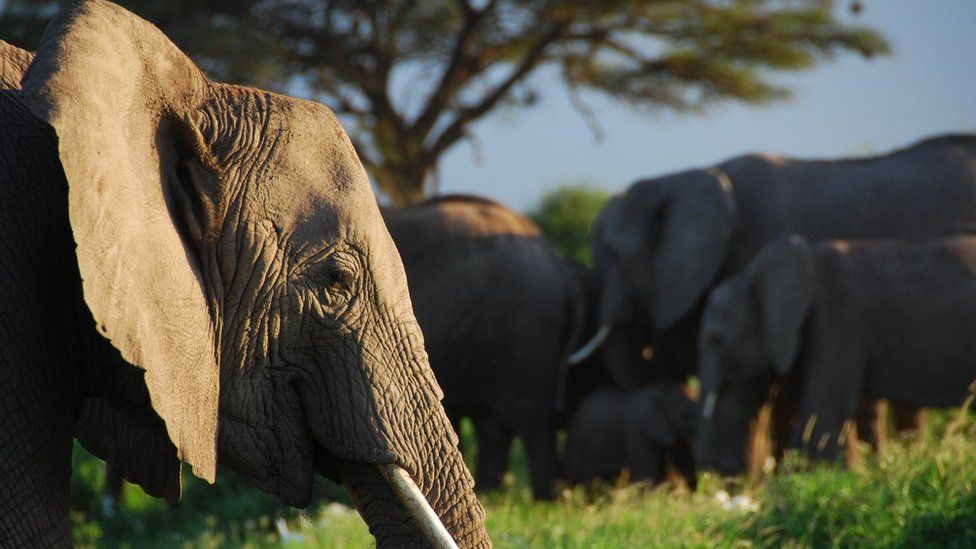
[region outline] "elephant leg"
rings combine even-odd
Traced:
[[[27,368],[10,367],[5,356],[0,353],[0,547],[61,547],[71,545],[71,527],[68,519],[72,448],[72,434],[75,402],[70,393],[71,377],[66,375],[59,381],[57,369],[42,364]]]
[[[925,408],[912,405],[890,402],[889,409],[893,418],[896,431],[900,434],[912,431],[921,433],[925,427],[926,421],[926,412]]]
[[[476,488],[480,491],[490,491],[498,489],[502,484],[504,474],[507,469],[509,453],[514,433],[497,418],[488,414],[482,414],[473,419],[478,441],[478,450],[476,472]]]
[[[888,424],[886,411],[888,407],[883,399],[866,396],[862,396],[859,403],[856,420],[858,439],[868,442],[876,453],[883,453],[888,441]]]
[[[677,473],[683,478],[689,489],[693,492],[697,486],[697,471],[691,445],[682,440],[670,451],[670,462]]]
[[[556,453],[556,431],[553,419],[549,418],[547,420],[520,431],[527,455],[532,489],[534,498],[538,500],[553,500],[556,474],[559,465]]]
[[[831,384],[829,379],[817,378],[817,382],[807,382],[800,405],[791,445],[802,450],[809,458],[830,461],[836,461],[843,456],[845,433],[845,426],[848,420],[854,418],[860,402],[860,391],[850,386],[836,385]]]
[[[771,457],[777,462],[782,460],[785,449],[795,425],[797,403],[795,383],[791,380],[787,380],[775,386],[770,390],[769,405],[769,425],[768,435],[769,439],[766,445],[767,455],[762,457],[762,461],[754,464],[764,471],[766,458]],[[759,428],[757,436],[765,434],[763,430]]]
[[[664,450],[660,445],[642,437],[635,440],[626,440],[626,466],[629,470],[629,479],[634,482],[645,481],[650,481],[656,484],[664,480],[665,474]]]

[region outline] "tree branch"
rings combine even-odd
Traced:
[[[466,0],[458,0],[465,15],[464,23],[458,35],[448,64],[422,112],[411,125],[411,132],[417,135],[420,139],[424,139],[434,126],[453,96],[456,89],[471,77],[463,74],[463,69],[473,61],[468,54],[468,50],[479,26],[485,15],[491,12],[497,4],[497,0],[490,0],[481,10],[475,11]]]
[[[425,154],[431,159],[435,159],[448,147],[464,136],[465,128],[468,123],[482,116],[494,107],[499,101],[505,97],[512,87],[536,67],[544,59],[547,48],[562,32],[565,27],[561,23],[555,25],[536,42],[519,64],[502,83],[489,93],[477,104],[469,107],[462,108],[448,127],[444,130]]]

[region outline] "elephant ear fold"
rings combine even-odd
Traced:
[[[77,2],[49,25],[24,80],[24,99],[35,114],[52,125],[58,137],[58,153],[69,187],[69,214],[85,296],[99,332],[109,339],[127,361],[143,369],[153,408],[163,420],[180,459],[191,464],[196,475],[213,482],[215,474],[218,385],[218,361],[213,323],[193,247],[193,235],[201,235],[199,212],[209,211],[197,165],[205,165],[201,134],[189,121],[206,101],[211,85],[202,74],[157,28],[113,4],[99,0]]]
[[[667,328],[688,315],[718,274],[728,253],[735,214],[732,186],[726,175],[718,170],[694,170],[672,175],[658,181],[659,185],[666,186],[664,199],[659,207],[658,219],[649,226],[651,243],[657,243],[652,280],[653,293],[652,312],[657,328]]]
[[[809,243],[797,236],[787,236],[778,239],[765,247],[750,265],[748,274],[759,317],[762,335],[769,356],[777,372],[781,375],[787,375],[791,370],[799,350],[803,327],[812,305],[814,280],[812,254]]]
[[[20,89],[21,80],[25,72],[32,61],[34,56],[29,52],[16,47],[0,39],[0,90],[15,90]]]
[[[138,485],[149,495],[162,498],[173,504],[181,499],[181,463],[177,458],[177,453],[158,418],[138,417],[116,408],[102,398],[86,398],[75,428],[75,436],[82,445],[93,454],[104,460],[127,480]]]

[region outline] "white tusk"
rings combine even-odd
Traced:
[[[395,464],[379,464],[378,468],[406,508],[424,534],[436,549],[458,549],[457,545],[440,520],[414,481],[405,470]]]
[[[710,391],[706,396],[704,403],[702,417],[707,420],[710,420],[714,413],[715,408],[717,400],[717,391]]]
[[[577,365],[588,358],[606,339],[610,333],[611,329],[610,325],[603,325],[597,332],[592,339],[568,358],[569,365],[573,366]]]

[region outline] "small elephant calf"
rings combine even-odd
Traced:
[[[783,237],[769,245],[739,274],[713,290],[706,305],[699,344],[701,388],[705,396],[698,436],[699,467],[734,468],[735,457],[727,449],[738,447],[747,435],[749,420],[768,392],[771,383],[778,380],[795,395],[796,418],[790,429],[789,446],[803,449],[810,458],[837,459],[842,448],[844,423],[855,415],[861,394],[890,399],[893,403],[930,407],[951,407],[963,403],[976,376],[976,236],[964,235],[920,241],[836,241],[812,244],[798,237]]]
[[[584,399],[571,419],[566,448],[567,477],[573,482],[587,482],[597,479],[612,483],[617,481],[626,468],[631,480],[660,482],[665,479],[668,459],[691,487],[695,486],[695,473],[690,444],[696,422],[696,408],[679,385],[670,384],[648,387],[629,392],[607,387],[598,388]]]

